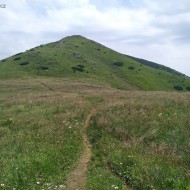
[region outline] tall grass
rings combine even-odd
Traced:
[[[24,80],[8,81],[0,81],[0,153],[0,188],[5,190],[14,189],[24,190],[51,189],[64,189],[64,184],[71,171],[76,165],[79,158],[83,150],[83,146],[82,133],[85,132],[83,126],[84,120],[93,107],[96,109],[96,113],[93,117],[87,132],[92,146],[92,155],[91,162],[89,163],[87,183],[86,189],[91,190],[130,189],[153,190],[173,189],[178,190],[189,190],[190,186],[190,119],[190,98],[189,93],[143,92],[136,91],[132,92],[126,91],[116,90],[86,81],[84,82],[56,79],[39,78],[33,79],[29,78]]]
[[[83,147],[81,130],[83,127],[83,121],[85,117],[85,106],[83,101],[73,93],[67,93],[51,92],[46,89],[39,91],[32,90],[28,93],[25,85],[19,87],[21,90],[13,95],[8,92],[5,87],[5,93],[1,94],[0,101],[0,108],[1,112],[0,121],[0,145],[1,149],[0,154],[0,189],[4,189],[8,190],[13,189],[25,190],[34,189],[55,189],[60,187],[64,187],[64,183],[69,173],[75,165],[78,159],[82,153]],[[7,84],[7,90],[11,86]],[[34,83],[38,86],[40,84]]]
[[[190,177],[189,173],[190,169],[190,159],[189,155],[190,145],[190,122],[189,124],[190,109],[189,94],[166,93],[122,92],[107,92],[104,100],[105,104],[101,106],[88,131],[91,142],[95,151],[100,153],[96,156],[96,160],[104,159],[104,165],[111,170],[113,174],[123,180],[127,185],[133,189],[165,189],[188,190],[190,187]],[[89,182],[93,176],[89,175]]]

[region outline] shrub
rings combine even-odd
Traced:
[[[81,64],[78,65],[73,67],[72,68],[72,69],[75,74],[76,71],[83,72],[84,72],[84,70],[85,66]]]
[[[20,60],[21,58],[22,57],[18,57],[13,60]]]
[[[120,67],[124,65],[124,63],[122,62],[114,62],[113,65]]]
[[[129,66],[128,69],[133,70],[136,68],[132,66]]]
[[[20,63],[21,66],[28,65],[30,63],[28,62],[24,62]]]
[[[177,85],[173,87],[175,90],[182,91],[183,89],[184,88],[178,85]]]
[[[76,67],[72,67],[73,72],[80,71],[78,72],[83,72],[85,70],[82,68]]]
[[[77,67],[79,68],[83,68],[84,70],[85,66],[81,64],[78,64]]]
[[[97,48],[97,51],[100,51],[102,49]]]
[[[186,88],[189,92],[190,90],[190,86],[187,86]]]
[[[2,62],[6,62],[5,58],[4,60],[0,61]]]
[[[42,70],[48,70],[50,68],[46,66],[40,66],[39,68]]]
[[[80,53],[73,53],[73,55],[77,58],[81,58],[81,57]]]

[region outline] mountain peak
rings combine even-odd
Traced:
[[[72,36],[67,36],[61,39],[60,41],[67,39],[87,39],[83,36],[79,35],[70,35]]]
[[[44,76],[68,78],[78,80],[84,79],[87,80],[92,80],[95,82],[106,84],[116,88],[131,90],[137,89],[144,90],[173,90],[177,89],[182,90],[186,90],[190,89],[190,79],[187,77],[173,70],[161,65],[121,54],[94,41],[86,38],[80,35],[73,35],[64,38],[59,41],[36,47],[29,50],[23,53],[20,53],[1,61],[0,68],[0,79],[7,78],[11,78],[27,76]]]

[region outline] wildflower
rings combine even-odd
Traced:
[[[65,188],[65,185],[59,185],[59,188],[63,188],[61,189]]]
[[[38,180],[37,184],[39,185],[40,183]]]
[[[160,113],[159,112],[158,117],[161,117],[163,114],[164,113]]]
[[[2,187],[6,186],[4,185],[6,184],[1,184]]]
[[[50,186],[52,184],[50,183],[45,183],[45,185]]]

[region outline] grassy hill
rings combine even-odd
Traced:
[[[61,78],[66,78],[70,80],[80,80],[98,84],[106,84],[119,89],[136,90],[134,89],[143,90],[158,90],[171,91],[176,89],[186,91],[190,88],[190,79],[186,76],[167,67],[143,60],[121,54],[93,41],[80,36],[70,36],[56,42],[40,46],[18,54],[0,61],[0,80],[14,78],[32,77],[43,76]]]
[[[190,109],[189,92],[146,92],[137,90],[163,90],[170,91],[175,90],[174,85],[179,90],[187,91],[186,87],[190,86],[190,78],[176,71],[161,65],[144,60],[120,54],[95,42],[80,36],[71,36],[54,43],[43,45],[2,60],[0,64],[0,139],[0,189],[5,190],[15,189],[22,190],[73,190],[77,189],[94,190],[109,190],[113,189],[124,190],[190,190],[190,184],[190,119]],[[128,89],[121,90],[115,88]]]

